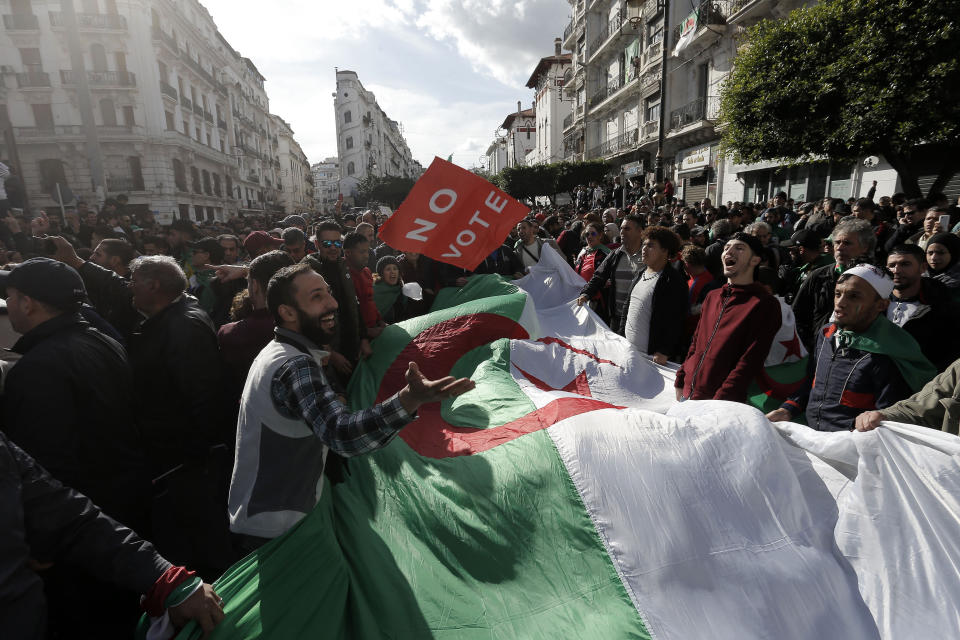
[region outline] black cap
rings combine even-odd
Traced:
[[[7,289],[12,287],[24,295],[50,305],[62,311],[69,312],[76,311],[87,298],[83,281],[77,271],[65,264],[46,257],[36,257],[21,263],[9,271],[0,271],[0,294],[6,299]]]
[[[815,231],[811,229],[804,228],[796,232],[787,240],[780,243],[781,247],[790,247],[797,246],[809,249],[819,249],[822,244],[822,236]]]
[[[189,242],[188,245],[191,249],[208,252],[210,255],[210,262],[213,264],[219,264],[223,261],[224,255],[224,250],[216,238],[208,237],[194,242]]]
[[[188,233],[192,235],[195,235],[197,231],[196,227],[191,221],[184,219],[177,218],[169,225],[169,229],[172,230]]]

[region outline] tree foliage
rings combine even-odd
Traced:
[[[722,148],[740,162],[799,159],[818,156],[851,161],[865,155],[883,155],[899,173],[904,191],[913,196],[920,195],[918,163],[937,157],[940,174],[930,191],[940,190],[958,168],[957,150],[960,145],[960,7],[960,0],[834,0],[792,12],[785,20],[764,21],[750,29],[721,92]]]
[[[356,200],[359,206],[364,206],[376,203],[384,204],[396,209],[407,196],[415,183],[413,179],[401,177],[368,175],[358,183]]]
[[[526,166],[509,167],[502,170],[492,181],[509,194],[519,200],[530,200],[539,196],[549,197],[553,202],[558,193],[571,193],[579,185],[601,180],[610,172],[611,164],[601,161],[590,161],[577,163],[564,162]]]

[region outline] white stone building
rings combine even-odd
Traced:
[[[8,0],[0,38],[0,121],[11,130],[15,146],[0,142],[0,153],[12,161],[25,183],[31,207],[56,209],[52,194],[56,184],[68,187],[77,197],[94,204],[123,192],[129,196],[130,209],[153,212],[164,223],[177,217],[199,220],[222,220],[248,210],[261,211],[276,203],[276,136],[270,130],[264,80],[252,62],[238,54],[221,35],[208,11],[195,0],[73,0],[73,18],[61,0]]]
[[[399,123],[389,118],[377,102],[374,94],[364,88],[355,71],[337,70],[336,75],[337,92],[333,94],[340,170],[340,191],[348,205],[352,204],[358,183],[369,175],[402,177],[417,179],[423,172],[423,167],[413,158]]]
[[[486,169],[491,174],[499,173],[502,169],[506,167],[506,138],[498,136],[488,147],[485,153],[486,159]]]
[[[339,179],[340,165],[338,157],[327,157],[324,161],[312,165],[311,170],[314,181],[314,188],[315,208],[324,213],[332,213],[339,197]]]
[[[277,115],[269,115],[278,142],[276,159],[280,162],[277,172],[277,202],[287,214],[309,212],[314,208],[314,180],[308,160],[293,135],[293,130],[287,122]]]
[[[517,111],[506,116],[500,127],[505,133],[503,137],[505,145],[506,159],[506,166],[511,167],[525,165],[528,154],[536,148],[536,114],[534,108],[522,110],[520,102],[518,102]]]
[[[536,131],[533,155],[529,160],[534,164],[548,164],[562,161],[564,157],[562,142],[564,122],[573,117],[573,97],[564,97],[563,86],[565,73],[572,67],[572,54],[561,54],[561,39],[556,38],[554,55],[541,59],[528,80],[526,86],[535,90],[534,110],[536,115]]]

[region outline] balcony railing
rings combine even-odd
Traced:
[[[50,78],[48,72],[36,71],[16,73],[17,83],[19,88],[51,87]]]
[[[217,124],[218,128],[223,130],[227,130],[227,123],[223,120],[219,118],[217,118]]]
[[[641,77],[640,86],[641,91],[648,89],[652,85],[656,84],[659,85],[662,75],[662,71],[658,69],[654,72],[648,72]]]
[[[651,120],[644,123],[641,127],[639,140],[640,144],[659,137],[659,119],[656,120]]]
[[[160,80],[160,87],[161,93],[165,96],[171,98],[175,103],[178,99],[178,94],[177,90],[170,85]]]
[[[714,0],[704,0],[699,3],[696,10],[696,20],[694,31],[697,32],[703,29],[708,25],[719,25],[726,24],[726,17],[721,7],[721,3]],[[673,31],[674,43],[678,41],[681,36],[686,19],[685,19],[675,26]],[[729,9],[729,4],[724,2],[724,8]]]
[[[79,136],[83,135],[83,130],[81,126],[77,125],[58,125],[60,126],[40,127],[14,127],[14,136],[18,138],[64,137],[73,136]]]
[[[188,110],[192,110],[193,106],[192,101],[188,98],[182,95],[181,95],[180,99],[180,103],[183,108]]]
[[[604,156],[613,155],[633,149],[636,146],[637,140],[638,129],[635,127],[629,130],[603,142],[600,146],[600,155]]]
[[[214,122],[214,118],[212,113],[208,111],[204,110],[203,113],[203,117],[205,121],[211,124],[215,123]]]
[[[642,17],[647,20],[661,12],[660,5],[660,0],[647,0],[643,6]]]
[[[100,87],[105,86],[128,87],[136,87],[136,78],[134,73],[126,71],[86,71],[87,81],[90,86]],[[74,70],[61,70],[60,74],[62,85],[76,85],[79,80]]]
[[[142,191],[145,189],[143,179],[141,178],[137,180],[131,177],[107,177],[106,180],[108,191],[116,192]]]
[[[565,129],[569,128],[573,124],[574,114],[572,113],[565,117],[562,124],[562,128]]]
[[[37,16],[33,14],[9,14],[3,16],[4,27],[8,30],[39,30],[39,21]]]
[[[126,19],[123,15],[115,14],[85,13],[76,13],[75,15],[78,28],[82,30],[112,30],[116,31],[127,30],[127,24]],[[59,12],[49,12],[51,26],[54,28],[66,28],[64,15]]]
[[[602,87],[590,98],[589,105],[592,108],[596,106],[620,90],[625,86],[624,79],[622,76],[617,76],[604,87]]]
[[[624,15],[622,9],[606,24],[602,28],[598,34],[593,40],[589,48],[590,55],[592,55],[602,48],[603,44],[613,35],[619,32],[623,23]]]
[[[197,117],[201,117],[204,115],[204,111],[202,107],[198,104],[194,103],[192,109],[195,115],[199,116]]]
[[[719,96],[700,97],[699,98],[671,112],[670,121],[670,130],[675,131],[700,121],[712,121],[716,120],[719,110]]]
[[[566,27],[564,31],[562,38],[565,42],[573,31],[575,22],[572,18]]]

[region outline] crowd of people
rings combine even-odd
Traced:
[[[209,584],[237,559],[287,531],[317,504],[324,480],[341,481],[348,458],[385,446],[416,414],[418,406],[470,390],[469,379],[426,380],[413,363],[406,372],[407,387],[381,404],[350,413],[344,396],[352,374],[386,326],[426,313],[440,289],[464,286],[474,273],[520,278],[552,247],[584,278],[577,304],[591,306],[610,327],[658,365],[677,363],[676,398],[747,402],[748,390],[772,364],[808,359],[807,379],[789,390],[767,416],[830,431],[871,429],[887,418],[957,432],[960,415],[960,334],[954,324],[960,299],[960,214],[942,195],[923,200],[894,196],[796,203],[780,193],[765,204],[677,200],[670,183],[618,193],[595,186],[578,188],[571,206],[537,208],[472,272],[378,242],[381,214],[264,216],[198,224],[181,218],[163,227],[149,215],[129,215],[124,202],[107,200],[99,211],[81,203],[62,217],[0,210],[0,241],[4,248],[0,285],[12,330],[20,335],[3,370],[0,506],[14,525],[0,535],[0,619],[17,620],[22,637],[67,637],[95,611],[110,611],[98,633],[125,638],[141,612],[176,627],[193,618],[209,629],[222,617],[219,598]]]

